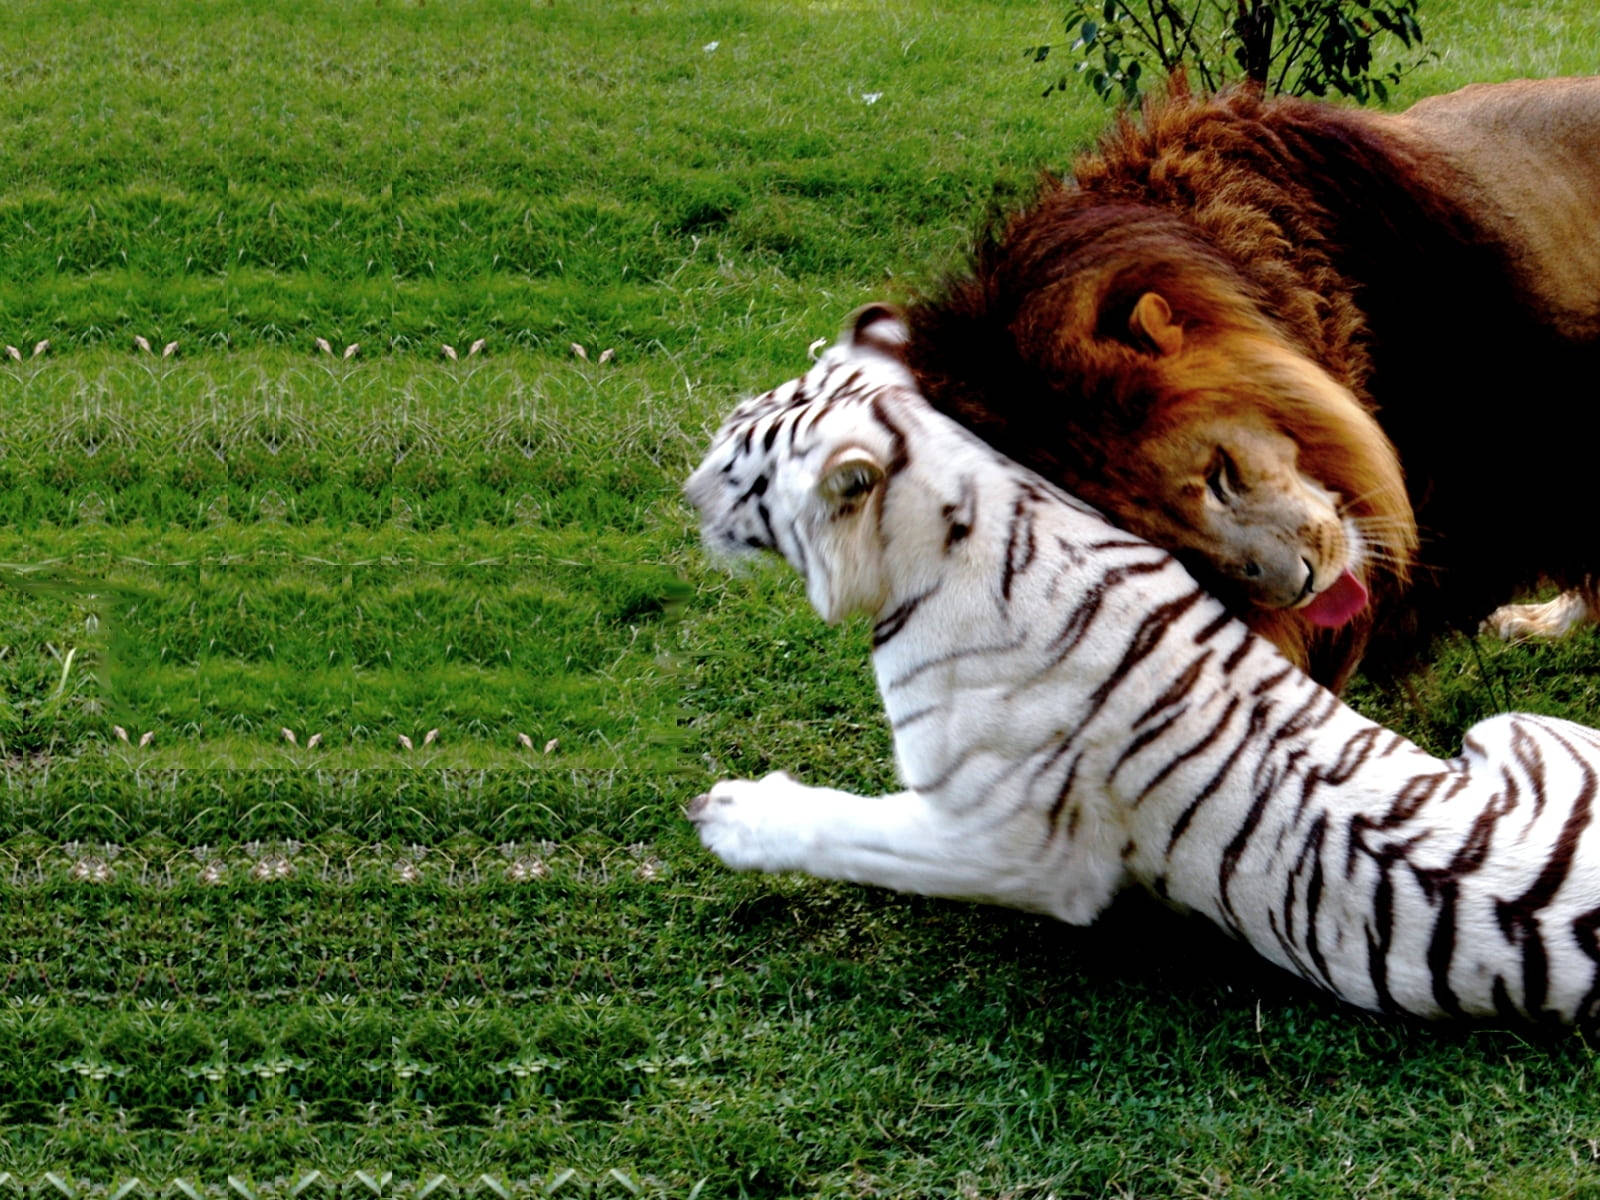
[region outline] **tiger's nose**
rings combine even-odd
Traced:
[[[714,474],[703,465],[688,477],[683,486],[683,493],[699,514],[704,515],[707,510],[707,504],[715,490],[713,476]]]

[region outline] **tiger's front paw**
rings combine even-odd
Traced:
[[[732,869],[774,872],[797,867],[803,836],[794,823],[797,793],[805,789],[785,772],[776,772],[757,780],[723,780],[690,802],[685,815],[696,825],[702,844]]]

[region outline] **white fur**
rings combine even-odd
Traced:
[[[1341,705],[1202,593],[1178,563],[999,455],[926,406],[875,317],[871,337],[833,347],[808,375],[738,408],[687,485],[711,545],[769,544],[805,574],[811,602],[830,620],[865,611],[876,623],[873,661],[906,791],[871,799],[802,784],[785,774],[719,782],[690,806],[704,844],[735,869],[808,872],[913,892],[988,901],[1088,923],[1122,887],[1135,883],[1207,916],[1280,965],[1366,1008],[1439,1016],[1505,1013],[1566,1022],[1593,1020],[1600,1005],[1600,735],[1575,723],[1507,715],[1474,726],[1461,757],[1439,761]],[[844,446],[866,451],[887,476],[859,505],[841,509],[817,486],[823,465]]]

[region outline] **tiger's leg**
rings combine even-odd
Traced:
[[[964,821],[936,807],[915,791],[868,798],[833,789],[807,786],[780,771],[758,780],[724,780],[693,801],[687,811],[704,845],[733,869],[778,872],[790,870],[920,894],[985,901],[1045,913],[1076,923],[1091,921],[1121,883],[1121,864],[1113,857],[1109,871],[1098,871],[1086,864],[1063,872],[1063,862],[1030,855],[1017,826],[996,825],[968,816]]]
[[[1580,625],[1600,621],[1600,579],[1590,578],[1581,587],[1562,592],[1553,600],[1543,603],[1505,605],[1495,610],[1483,623],[1483,630],[1494,634],[1503,640],[1516,641],[1532,638],[1555,638],[1564,636]]]

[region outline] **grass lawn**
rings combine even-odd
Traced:
[[[881,791],[892,778],[862,627],[824,628],[781,572],[727,579],[705,566],[678,486],[733,401],[793,375],[857,303],[927,283],[956,260],[980,215],[1083,146],[1108,117],[1088,92],[1051,96],[1021,51],[1060,30],[1049,6],[1000,0],[650,3],[19,0],[0,29],[0,342],[21,356],[0,358],[0,1197],[771,1196],[1600,1197],[1600,1061],[1583,1041],[1375,1020],[1280,977],[1210,931],[1130,896],[1088,932],[1009,913],[808,881],[729,874],[699,850],[680,807],[712,778],[785,767],[811,780]],[[1452,643],[1407,687],[1354,689],[1355,704],[1442,751],[1476,718],[1509,706],[1600,722],[1600,635],[1553,647]],[[1430,3],[1420,15],[1438,59],[1409,80],[1397,104],[1473,80],[1592,71],[1600,64],[1600,11],[1579,3]]]

